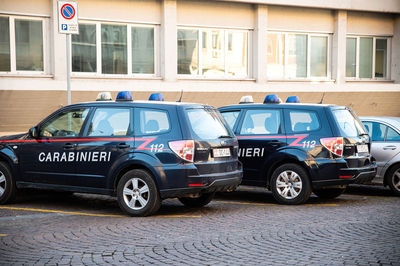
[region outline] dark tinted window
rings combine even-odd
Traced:
[[[389,127],[388,128],[386,139],[386,141],[400,141],[400,134],[398,133],[393,129]]]
[[[58,114],[53,118],[48,121],[41,127],[39,132],[39,136],[43,137],[47,137],[78,136],[89,110],[88,108],[82,108],[80,109],[67,110]]]
[[[126,108],[97,108],[91,121],[89,127],[88,136],[124,136],[128,135],[129,128],[130,122],[130,110]]]
[[[372,141],[384,141],[385,134],[386,132],[387,126],[380,123],[374,122],[363,122],[363,124],[368,133],[371,137]]]
[[[269,109],[256,109],[254,110],[248,110],[245,115],[245,117],[239,134],[277,134],[281,133],[281,113],[279,110]]]
[[[229,111],[231,112],[226,112],[220,113],[227,122],[230,128],[233,129],[234,126],[240,113],[240,111]]]
[[[320,128],[320,124],[319,119],[317,113],[313,111],[296,110],[293,110],[289,111],[289,117],[290,121],[291,131],[295,133],[312,131],[316,130]]]
[[[225,124],[225,122],[220,114],[217,110],[210,108],[199,108],[197,109],[190,109],[186,110],[187,115],[191,129],[193,134],[196,139],[216,139],[220,137],[227,136],[234,136],[228,125]]]
[[[167,111],[155,109],[145,108],[136,108],[135,111],[135,122],[136,120],[135,126],[136,134],[141,135],[148,135],[165,133],[170,130],[170,123]]]

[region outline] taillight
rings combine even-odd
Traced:
[[[190,162],[193,162],[194,158],[194,140],[182,140],[178,141],[173,141],[169,142],[169,146],[173,152],[183,159]]]
[[[341,156],[343,155],[343,137],[333,137],[331,138],[324,138],[320,139],[321,144],[331,152],[336,155]]]

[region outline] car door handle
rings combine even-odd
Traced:
[[[117,146],[117,148],[121,149],[125,149],[130,147],[131,146],[125,143],[119,143]]]
[[[65,149],[74,149],[72,148],[76,147],[76,144],[67,143],[62,147]]]
[[[386,146],[382,148],[385,150],[395,150],[396,148],[396,146]]]

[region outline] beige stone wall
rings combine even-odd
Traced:
[[[66,93],[63,91],[0,91],[0,132],[22,132],[27,131],[30,127],[35,125],[52,112],[65,105],[66,99]],[[359,115],[400,116],[400,106],[398,100],[400,97],[400,92],[387,92],[383,93],[375,92],[329,92],[325,94],[324,103],[327,103],[351,106]],[[277,93],[284,101],[288,96],[295,95],[299,96],[302,102],[317,103],[321,100],[322,92],[256,92],[252,93],[234,92],[189,92],[183,94],[183,101],[188,102],[206,103],[218,107],[231,104],[237,104],[242,95],[252,95],[256,102],[262,102],[266,94]],[[96,97],[98,92],[92,91],[81,91],[72,93],[72,102],[93,101]],[[180,92],[164,92],[165,99],[168,101],[176,101],[180,97]],[[147,100],[151,92],[133,92],[134,99],[141,100]],[[118,92],[112,92],[114,98]]]

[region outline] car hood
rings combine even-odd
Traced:
[[[14,135],[4,136],[0,137],[0,141],[10,140],[14,140],[25,139],[27,137],[27,133],[21,133],[23,134],[18,134]]]

